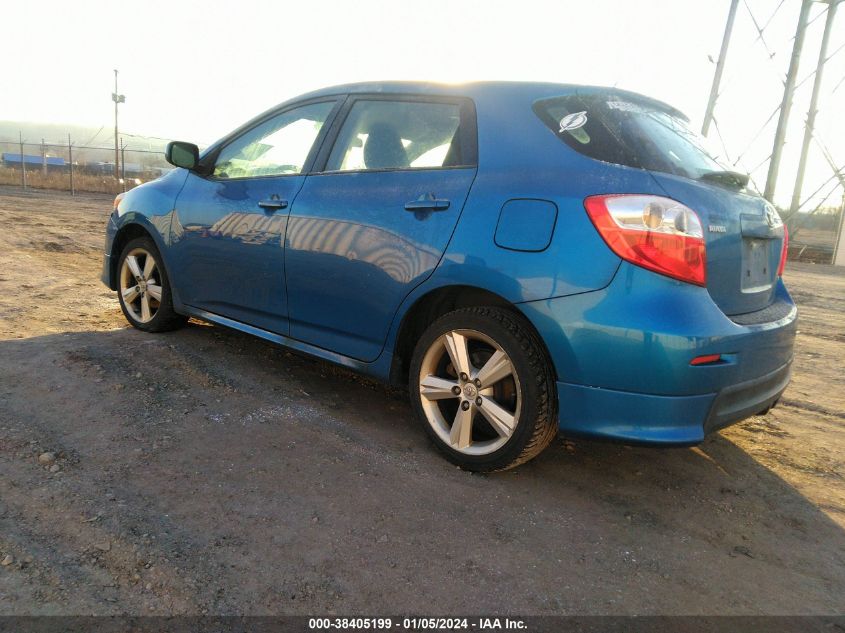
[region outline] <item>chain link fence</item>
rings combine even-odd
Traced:
[[[789,253],[789,260],[827,264],[833,262],[837,244],[837,240],[842,230],[842,207],[838,208],[828,206],[811,213],[803,213],[792,217],[787,224],[790,230]]]
[[[94,146],[78,144],[70,137],[66,143],[28,142],[25,138],[21,141],[0,141],[0,185],[10,185],[25,188],[49,189],[67,191],[73,195],[78,192],[120,193],[149,180],[157,178],[171,169],[164,159],[164,149],[147,149],[133,148],[131,143],[121,143],[118,152],[117,170],[115,166],[115,147]]]

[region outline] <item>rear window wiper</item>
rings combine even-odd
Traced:
[[[702,173],[697,179],[700,180],[737,188],[742,189],[746,187],[749,181],[749,175],[738,172],[726,170],[719,170]]]

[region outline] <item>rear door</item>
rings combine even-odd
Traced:
[[[285,249],[291,337],[364,361],[374,360],[382,350],[391,321],[402,299],[433,272],[447,246],[476,173],[476,135],[474,109],[470,100],[375,95],[350,98],[337,120],[334,144],[327,145],[317,163],[323,170],[308,176],[291,210]]]

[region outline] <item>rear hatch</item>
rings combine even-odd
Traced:
[[[784,236],[783,225],[775,209],[758,195],[747,190],[747,177],[731,171],[690,127],[684,115],[667,104],[633,93],[613,89],[583,88],[572,94],[538,101],[533,108],[539,117],[571,148],[591,158],[608,163],[647,170],[655,180],[655,192],[602,191],[595,194],[624,193],[658,193],[670,197],[695,211],[701,223],[706,246],[706,287],[714,301],[726,315],[733,316],[762,310],[773,302]]]
[[[695,211],[701,220],[706,244],[707,270],[707,288],[714,301],[724,313],[730,316],[748,313],[766,308],[773,302],[784,233],[783,225],[775,209],[759,196],[661,173],[653,173],[655,177],[668,196],[681,202]]]

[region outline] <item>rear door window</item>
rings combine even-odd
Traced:
[[[460,125],[461,121],[461,105],[453,103],[377,100],[362,99],[356,101],[349,112],[326,164],[326,171],[398,170],[455,167],[468,164],[470,156],[462,150]]]
[[[568,146],[582,154],[601,161],[699,179],[703,174],[727,170],[702,138],[689,127],[685,117],[673,109],[648,99],[610,93],[576,94],[541,100],[534,104],[535,112]]]

